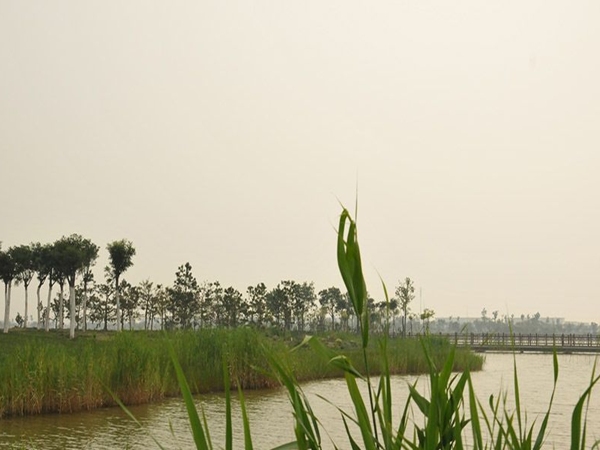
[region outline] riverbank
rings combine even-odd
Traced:
[[[341,376],[340,372],[315,355],[308,347],[289,352],[303,339],[300,335],[261,332],[248,328],[230,330],[220,329],[168,333],[156,332],[89,332],[80,334],[75,340],[69,340],[66,333],[57,331],[13,330],[7,334],[0,334],[0,417],[52,413],[67,413],[115,405],[112,393],[128,405],[147,403],[171,396],[178,396],[180,392],[168,352],[170,342],[187,378],[193,393],[215,392],[223,389],[223,360],[227,361],[232,382],[246,390],[275,387],[279,384],[271,375],[265,356],[266,351],[290,368],[300,382]],[[391,339],[388,348],[390,371],[395,374],[420,373],[428,371],[420,342]],[[319,337],[331,350],[343,352],[352,359],[358,369],[362,370],[359,337],[351,334],[325,334]],[[457,350],[454,370],[480,370],[483,363],[482,357],[463,350]],[[434,361],[440,365],[450,350],[449,342],[433,338],[429,343]],[[381,359],[375,338],[368,351],[369,366],[373,374],[379,373]]]

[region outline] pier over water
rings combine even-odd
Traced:
[[[468,347],[475,351],[484,352],[488,351],[509,352],[542,352],[573,353],[600,353],[600,335],[594,334],[553,334],[521,333],[517,334],[503,333],[452,333],[448,334],[441,333],[430,335],[448,339],[448,341],[460,347]],[[407,338],[417,338],[423,336],[422,334],[408,334]]]

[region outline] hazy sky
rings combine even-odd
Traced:
[[[516,315],[532,313],[600,323],[600,1],[392,1],[388,2],[328,1],[42,1],[0,0],[0,237],[4,248],[33,241],[49,242],[75,232],[91,239],[103,249],[96,273],[101,280],[108,242],[127,237],[138,251],[125,278],[134,284],[145,279],[171,284],[177,267],[189,260],[198,281],[216,280],[241,290],[264,281],[270,289],[282,280],[313,281],[317,290],[341,283],[335,260],[335,229],[341,202],[353,210],[358,178],[358,225],[370,294],[382,299],[378,271],[392,292],[400,279],[409,276],[422,291],[422,304],[442,316],[479,316],[483,308]],[[12,316],[23,309],[23,287],[16,287]]]

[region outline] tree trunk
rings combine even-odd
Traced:
[[[108,329],[107,325],[108,321],[109,296],[110,295],[106,294],[104,309],[104,331],[107,331]]]
[[[147,330],[148,328],[148,310],[149,300],[147,297],[146,302],[146,306],[144,316],[144,330]]]
[[[76,301],[75,296],[75,285],[69,285],[70,297],[70,331],[69,335],[70,339],[75,339],[75,328],[76,322],[75,305]]]
[[[119,276],[115,277],[115,287],[116,309],[116,321],[117,325],[116,325],[118,333],[120,330],[121,332],[121,315],[120,304],[119,285]]]
[[[42,325],[40,321],[41,317],[41,302],[40,297],[41,285],[38,285],[36,292],[37,300],[37,326],[38,330],[42,328]]]
[[[59,329],[63,330],[64,324],[64,283],[60,285],[59,304]]]
[[[83,324],[82,329],[84,332],[87,331],[87,283],[88,282],[84,281],[84,288],[82,304],[82,316]]]
[[[26,330],[28,323],[28,284],[25,284],[25,296],[24,315],[24,327]]]
[[[9,326],[10,306],[11,286],[11,282],[7,283],[5,283],[5,306],[4,327],[3,332],[7,334],[9,330]]]
[[[47,304],[45,316],[45,331],[49,333],[50,321],[50,308],[51,300],[52,284],[49,284],[48,295],[47,300]]]

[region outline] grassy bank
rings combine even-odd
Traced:
[[[0,335],[0,418],[9,415],[25,415],[47,413],[64,413],[91,409],[115,404],[110,390],[126,404],[146,403],[169,396],[179,395],[179,389],[167,348],[167,338],[172,344],[193,393],[223,390],[223,360],[227,361],[232,382],[246,389],[273,387],[280,385],[271,375],[265,356],[266,351],[291,370],[299,381],[341,376],[343,372],[328,364],[306,347],[290,352],[291,348],[301,341],[301,336],[281,335],[270,335],[246,328],[232,330],[213,329],[194,332],[173,332],[166,336],[159,332],[89,332],[69,341],[67,334],[55,331],[48,333],[35,330],[20,330]],[[393,373],[418,373],[428,370],[419,342],[394,340],[389,343],[390,369]],[[329,334],[320,337],[323,344],[336,352],[344,352],[360,368],[362,359],[358,336],[352,335]],[[456,358],[456,370],[461,370],[468,366],[475,370],[481,368],[482,359],[465,351]],[[432,341],[433,357],[441,361],[448,355],[450,345],[443,341]],[[378,373],[381,368],[376,343],[367,352],[372,373]]]

